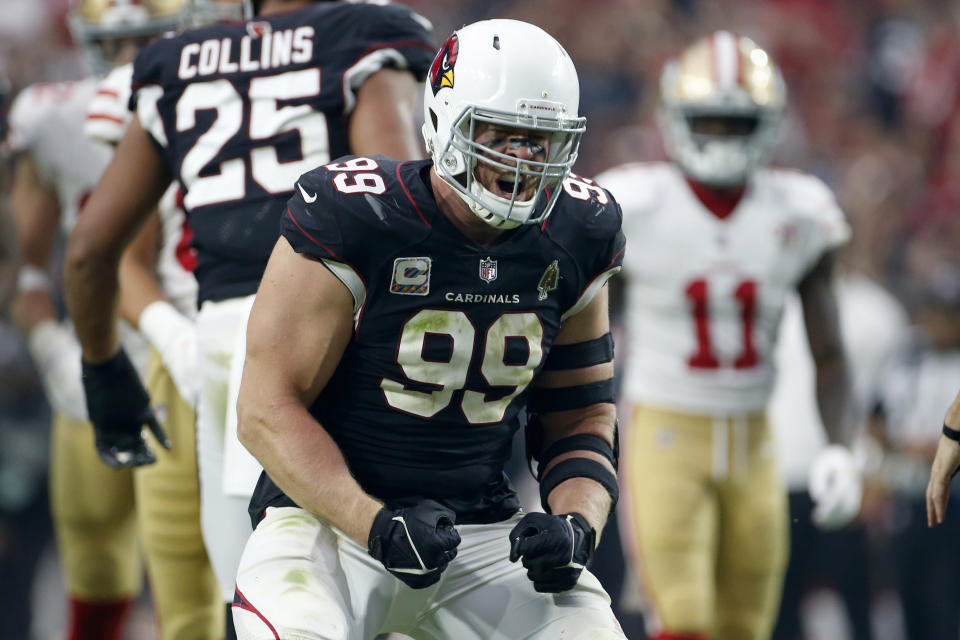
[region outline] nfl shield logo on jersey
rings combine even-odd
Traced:
[[[428,295],[430,283],[431,257],[405,257],[395,259],[390,291],[395,294],[406,295]]]
[[[497,269],[497,261],[488,257],[485,259],[481,259],[479,265],[479,275],[482,280],[489,283],[496,279],[498,274]]]

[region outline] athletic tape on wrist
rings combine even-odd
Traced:
[[[19,292],[36,291],[49,291],[51,288],[51,280],[47,272],[35,266],[26,264],[19,268],[17,279],[17,289]]]

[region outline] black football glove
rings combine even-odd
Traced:
[[[113,357],[101,364],[82,363],[83,384],[89,417],[94,427],[96,448],[101,459],[110,466],[116,468],[134,467],[153,463],[157,460],[142,432],[143,425],[147,426],[161,444],[169,450],[171,444],[150,407],[149,397],[122,347]]]
[[[454,527],[455,512],[432,500],[425,500],[413,506],[394,510],[383,508],[376,516],[368,538],[368,548],[370,555],[382,563],[388,571],[413,589],[420,589],[435,584],[450,562],[456,555],[461,538]]]
[[[529,579],[533,582],[535,590],[542,593],[559,593],[574,588],[582,571],[591,559],[595,548],[596,533],[583,516],[577,513],[554,515],[536,512],[526,514],[510,533],[510,561],[515,562],[521,558]]]

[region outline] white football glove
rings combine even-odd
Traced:
[[[853,520],[859,513],[863,489],[861,470],[850,450],[842,445],[830,445],[823,449],[813,462],[810,473],[808,489],[814,504],[812,519],[822,530],[833,530],[844,526]]]
[[[166,301],[155,301],[146,307],[139,317],[138,326],[140,331],[160,354],[164,366],[171,377],[181,396],[191,407],[196,408],[199,396],[199,384],[196,325]]]
[[[82,381],[81,362],[81,348],[71,330],[64,325],[52,320],[45,320],[37,325],[29,334],[27,344],[42,382],[48,402],[54,412],[65,416],[72,420],[87,421],[88,417]]]

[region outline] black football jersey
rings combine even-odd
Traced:
[[[435,54],[429,22],[404,6],[340,2],[325,2],[243,23],[221,23],[189,31],[152,43],[141,51],[134,64],[132,107],[157,145],[174,178],[179,181],[197,255],[196,275],[199,285],[199,302],[254,294],[279,231],[279,221],[298,176],[349,151],[348,123],[360,85],[372,74],[384,67],[407,69],[422,81]]]
[[[392,506],[404,506],[425,498],[436,499],[456,511],[460,523],[500,521],[515,512],[520,505],[503,471],[527,399],[529,384],[542,367],[563,320],[584,307],[621,264],[624,246],[619,205],[602,189],[574,176],[567,180],[553,212],[542,225],[525,225],[505,233],[504,239],[492,248],[481,247],[464,236],[437,207],[429,181],[431,160],[402,162],[378,156],[373,158],[347,157],[303,175],[282,219],[282,234],[296,251],[322,261],[352,291],[355,301],[355,333],[329,383],[310,410],[340,447],[354,476],[366,491]],[[251,517],[257,522],[265,507],[294,504],[263,473],[251,504]]]

